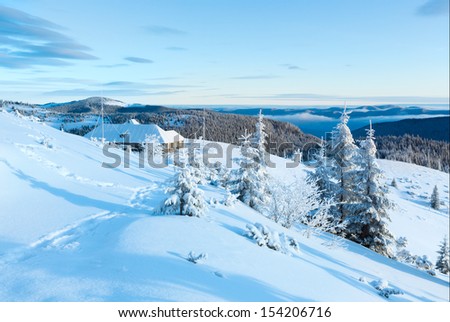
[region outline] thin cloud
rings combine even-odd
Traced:
[[[167,91],[151,92],[146,95],[156,96],[161,95],[161,96],[170,95],[186,92],[182,90],[177,90],[179,91]]]
[[[234,93],[221,93],[223,94],[202,95],[198,97],[217,97],[237,99],[252,99],[267,100],[283,102],[308,101],[327,102],[345,102],[343,101],[352,102],[369,102],[387,104],[408,104],[413,103],[417,104],[421,103],[423,104],[427,103],[432,104],[444,104],[448,103],[448,97],[437,97],[415,96],[347,96],[328,94],[306,93],[280,93],[269,95],[245,95]]]
[[[85,85],[89,84],[93,84],[97,83],[93,80],[89,79],[84,79],[65,77],[35,77],[37,78],[32,78],[28,79],[29,81],[34,82],[44,83],[59,84],[80,84]]]
[[[449,14],[449,0],[429,0],[426,2],[417,9],[417,14],[423,16],[447,15]]]
[[[177,29],[165,26],[157,25],[150,25],[144,27],[144,30],[151,34],[161,36],[176,36],[185,35],[188,34],[184,31]]]
[[[101,84],[101,86],[110,87],[131,88],[129,89],[137,88],[158,89],[184,88],[196,88],[199,86],[189,85],[167,84],[150,84],[142,82],[119,81],[118,81],[113,81]]]
[[[272,75],[247,75],[245,76],[241,76],[231,77],[231,79],[242,80],[247,80],[264,79],[269,79],[278,78],[278,76]]]
[[[35,16],[30,15],[22,11],[3,6],[0,6],[0,67],[15,69],[28,68],[40,65],[57,66],[71,65],[68,61],[97,59],[98,58],[88,53],[91,49],[78,43],[61,32],[64,28],[49,21]]]
[[[169,95],[180,93],[185,91],[182,90],[170,91],[148,91],[137,89],[119,89],[105,90],[95,89],[75,88],[77,89],[59,90],[51,91],[43,93],[43,95],[48,96],[59,96],[82,97],[99,96],[100,94],[104,96],[116,97],[121,96],[155,96],[162,95],[160,96]]]
[[[148,80],[178,80],[183,78],[181,77],[156,77],[152,78],[148,78]]]
[[[121,63],[117,63],[119,64],[108,64],[96,65],[96,67],[103,68],[113,68],[129,66],[129,64]]]
[[[281,66],[285,67],[290,70],[305,70],[305,69],[296,65],[292,64],[282,64]]]
[[[149,59],[138,57],[125,57],[124,59],[131,62],[135,63],[148,64],[153,63],[153,61]]]
[[[342,99],[342,97],[331,95],[318,94],[310,93],[280,93],[282,94],[277,94],[266,97],[269,98],[279,99],[292,100],[301,100],[305,99],[312,100],[319,100]]]
[[[48,58],[42,58],[36,59],[17,56],[13,54],[7,53],[2,53],[2,50],[0,48],[0,67],[12,69],[24,69],[40,65],[41,66],[67,66],[72,65],[71,63],[64,61],[60,59]]]
[[[404,103],[448,103],[448,97],[437,97],[415,96],[347,96],[326,94],[306,93],[282,93],[278,94],[265,96],[253,96],[241,97],[244,98],[251,98],[272,99],[289,101],[293,101],[297,100],[300,101],[304,100],[319,101],[349,101],[347,102],[356,101],[377,102],[384,103],[386,102],[391,103],[395,103],[399,104]]]
[[[111,82],[103,83],[102,86],[121,86],[119,87],[140,86],[145,85],[147,84],[133,82],[125,81],[113,81]]]
[[[143,96],[148,95],[148,92],[146,91],[134,89],[135,90],[128,89],[124,90],[120,89],[114,90],[89,89],[88,89],[78,88],[77,89],[57,90],[43,93],[43,95],[52,96],[67,96],[80,97],[99,96],[101,92],[103,96]]]
[[[372,96],[366,97],[351,97],[350,100],[364,100],[378,102],[384,102],[399,103],[397,104],[404,103],[417,103],[415,104],[425,103],[448,104],[449,98],[447,97],[440,97],[418,96]]]

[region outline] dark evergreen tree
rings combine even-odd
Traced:
[[[436,185],[435,186],[432,193],[431,197],[431,201],[430,203],[432,208],[436,210],[439,210],[440,206],[440,201],[438,189]]]
[[[449,260],[450,262],[449,246],[447,237],[444,237],[443,241],[441,243],[440,248],[438,252],[439,255],[436,264],[436,269],[440,271],[441,273],[445,274],[449,274],[450,272],[450,265]]]
[[[396,181],[394,177],[391,183],[391,186],[395,188],[398,188],[397,182]]]

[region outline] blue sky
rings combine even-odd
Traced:
[[[320,105],[340,104],[345,100],[351,104],[406,103],[449,103],[449,0],[281,0],[134,0],[130,1],[110,0],[0,0],[0,98],[40,103],[65,101],[101,95],[125,101],[152,104]]]

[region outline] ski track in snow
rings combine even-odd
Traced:
[[[147,186],[143,187],[135,189],[135,190],[128,202],[128,205],[133,208],[147,212],[151,212],[155,210],[150,201],[155,193],[160,193],[159,189],[161,185],[156,183],[151,183]]]
[[[96,214],[87,217],[75,223],[69,225],[63,228],[50,233],[42,237],[28,246],[31,248],[54,248],[65,249],[76,248],[75,241],[77,238],[87,231],[93,230],[99,224],[103,221],[111,219],[119,215],[118,214],[109,212],[108,211]]]
[[[68,225],[62,228],[49,233],[43,236],[34,242],[30,243],[28,246],[19,248],[9,252],[0,257],[0,265],[4,265],[10,263],[16,263],[21,262],[37,255],[36,250],[42,250],[57,249],[62,251],[67,250],[75,250],[81,245],[77,240],[87,232],[95,230],[97,226],[106,221],[120,216],[121,214],[106,211],[95,214],[82,219],[74,223]]]
[[[37,145],[27,145],[15,143],[16,146],[25,154],[31,159],[38,162],[42,164],[46,167],[55,171],[61,176],[84,184],[92,185],[100,187],[116,187],[130,190],[134,190],[132,188],[122,185],[116,184],[109,182],[105,182],[94,180],[84,177],[75,174],[66,168],[51,161],[42,157],[34,151],[41,149],[51,150],[54,148],[47,148],[43,146]]]

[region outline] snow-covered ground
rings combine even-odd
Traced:
[[[130,168],[101,168],[101,161],[110,162],[97,143],[3,111],[0,116],[0,301],[449,301],[449,278],[439,273],[435,277],[404,264],[388,259],[354,243],[345,241],[341,246],[329,247],[331,236],[327,234],[306,238],[300,230],[287,230],[239,202],[232,206],[220,204],[227,194],[223,189],[211,186],[200,186],[210,204],[205,217],[157,216],[152,213],[163,201],[165,182],[175,174],[172,166],[164,169],[139,168],[137,158],[132,155]],[[388,182],[395,178],[399,189],[391,189],[390,195],[398,207],[392,212],[390,228],[398,236],[408,237],[410,253],[420,255],[425,254],[434,261],[439,242],[448,231],[448,174],[413,165],[390,161],[380,161]],[[258,222],[298,241],[301,250],[291,249],[285,253],[258,246],[255,241],[245,236],[246,226]],[[270,172],[278,178],[287,180],[294,175],[303,176],[306,169],[303,165],[293,171],[282,168],[283,159],[274,158],[279,166]],[[445,203],[439,211],[431,210],[427,199],[436,183]],[[401,292],[388,298],[380,296],[376,286],[380,280],[388,282],[388,288]],[[195,264],[187,260],[189,252],[208,253],[203,262]]]
[[[390,198],[396,203],[396,207],[391,213],[391,218],[392,222],[389,226],[396,237],[402,236],[407,237],[408,243],[408,248],[413,254],[420,255],[427,255],[434,263],[437,257],[437,246],[442,240],[444,236],[449,234],[449,175],[440,171],[412,164],[387,160],[378,160],[381,167],[385,172],[386,184],[390,185],[394,177],[398,188],[390,187]],[[435,210],[430,207],[430,198],[435,184],[438,188],[441,202],[440,210]]]

